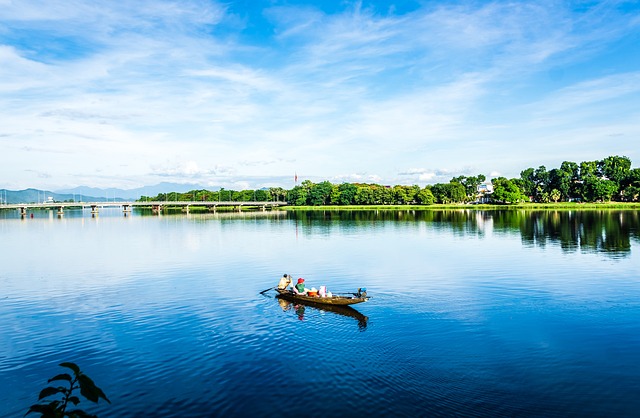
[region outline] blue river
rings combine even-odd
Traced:
[[[66,211],[63,218],[44,210],[25,220],[8,210],[0,213],[0,417],[23,417],[51,376],[64,372],[59,363],[73,361],[102,388],[112,403],[81,401],[78,407],[102,417],[416,417],[420,416],[523,417],[634,417],[640,412],[640,212],[624,211],[321,211],[156,215],[135,212],[127,217],[114,208],[93,217],[86,211]],[[332,311],[281,301],[270,290],[284,273],[305,278],[309,287],[325,286],[334,293],[353,292],[365,286],[372,299],[349,310]]]

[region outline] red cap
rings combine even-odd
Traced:
[[[297,282],[299,284],[304,282],[304,279],[303,278],[299,278]]]

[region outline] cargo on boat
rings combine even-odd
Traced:
[[[369,298],[366,294],[366,292],[360,292],[349,295],[336,295],[321,297],[323,296],[311,296],[295,294],[293,291],[289,290],[276,288],[275,290],[278,292],[280,297],[288,300],[321,305],[330,305],[345,306],[365,302],[369,300]]]

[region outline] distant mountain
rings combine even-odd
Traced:
[[[104,197],[85,195],[70,193],[59,193],[46,190],[28,189],[16,191],[0,189],[0,204],[33,203],[40,203],[52,200],[57,202],[72,201],[96,202],[111,201],[121,201],[125,199],[111,197],[107,199]]]
[[[105,189],[82,186],[71,189],[58,190],[57,193],[66,194],[70,194],[93,196],[102,196],[104,200],[122,199],[127,200],[136,200],[143,196],[156,196],[161,193],[166,193],[175,192],[182,193],[194,190],[200,190],[204,189],[214,191],[219,190],[219,188],[213,188],[196,184],[187,184],[162,182],[156,185],[148,186],[132,189],[109,188]]]
[[[161,193],[168,193],[175,192],[182,193],[194,190],[200,190],[204,189],[212,191],[216,191],[221,189],[217,187],[213,188],[195,184],[185,184],[164,182],[159,184],[132,189],[106,188],[106,189],[83,186],[70,189],[66,189],[54,191],[33,189],[34,188],[16,191],[0,189],[0,204],[31,203],[38,203],[47,201],[52,199],[57,202],[72,201],[81,202],[128,201],[139,199],[142,196],[154,197]]]

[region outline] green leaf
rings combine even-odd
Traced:
[[[25,415],[25,416],[33,412],[38,413],[40,413],[42,418],[54,417],[55,415],[55,408],[50,405],[36,404],[31,406]]]
[[[80,372],[80,368],[74,363],[70,362],[64,362],[59,364],[62,368],[63,367],[71,369],[77,376]]]
[[[46,397],[60,393],[64,391],[64,388],[60,387],[54,388],[56,387],[46,387],[40,392],[38,400],[40,400]]]
[[[53,381],[61,380],[65,380],[69,382],[72,382],[72,378],[69,374],[65,373],[54,376],[53,378],[52,378],[48,380],[49,383]]]
[[[74,418],[97,418],[97,416],[92,414],[88,414],[88,413],[82,410],[75,410],[67,412],[68,416]]]
[[[95,385],[91,378],[84,374],[80,374],[78,377],[78,381],[80,386],[81,393],[84,397],[93,402],[97,403],[100,397],[109,403],[111,403],[102,390]]]

